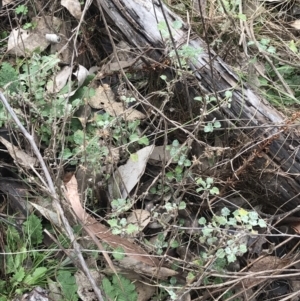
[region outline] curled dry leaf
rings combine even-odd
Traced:
[[[12,144],[7,140],[2,137],[0,137],[0,142],[4,144],[12,158],[19,164],[23,167],[26,168],[32,168],[37,162],[36,158],[33,157],[29,155],[17,147]]]
[[[78,81],[78,87],[81,87],[85,80],[89,74],[89,72],[84,66],[80,65],[78,65],[78,69],[74,72],[73,71],[73,75],[75,75]]]
[[[45,207],[41,206],[38,204],[31,202],[30,203],[31,205],[47,219],[51,222],[51,224],[58,226],[56,227],[61,227],[61,222],[59,217],[57,213]]]
[[[74,17],[78,20],[80,19],[82,14],[81,10],[81,6],[79,1],[77,0],[61,0],[61,5],[65,7],[71,14]]]
[[[123,104],[124,103],[116,102],[115,100],[115,96],[108,84],[107,86],[105,83],[103,86],[99,86],[96,90],[94,96],[89,99],[89,104],[92,108],[99,109],[103,109],[110,115],[115,117],[120,116],[129,121],[140,119],[144,119],[146,116],[142,113],[139,111],[132,108],[130,108],[126,109]]]
[[[57,74],[54,79],[54,83],[53,81],[49,81],[47,84],[47,90],[52,93],[56,93],[60,91],[66,84],[68,80],[72,73],[72,68],[69,66],[64,66]]]
[[[126,199],[128,195],[134,187],[138,182],[143,174],[149,157],[153,150],[154,146],[155,145],[151,145],[143,148],[136,152],[137,157],[136,161],[131,158],[126,162],[126,164],[119,167],[112,178],[112,182],[109,186],[109,191],[113,199],[120,198]]]
[[[78,118],[78,119],[83,127],[84,128],[86,127],[90,117],[92,115],[92,111],[91,107],[86,105],[81,105],[74,114],[74,117]]]
[[[59,71],[56,75],[53,82],[53,80],[52,80],[47,83],[47,90],[52,93],[56,93],[60,91],[61,89],[65,87],[69,79],[72,74],[77,78],[77,82],[76,87],[75,89],[65,94],[66,98],[67,97],[74,95],[78,88],[81,87],[89,73],[87,69],[83,66],[79,65],[77,70],[74,73],[72,68],[70,66],[66,66]]]
[[[294,233],[300,234],[300,223],[293,223],[289,226],[296,232]]]
[[[296,20],[294,21],[290,24],[293,28],[294,28],[298,30],[300,30],[300,20]]]

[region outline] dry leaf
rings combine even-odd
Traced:
[[[133,65],[136,61],[136,59],[130,59],[132,60],[124,61],[114,62],[110,63],[107,65],[108,71],[108,73],[119,71],[119,70],[127,68]]]
[[[104,225],[99,223],[96,219],[87,214],[84,210],[80,202],[80,198],[78,192],[78,187],[76,179],[74,175],[69,182],[65,184],[66,188],[65,194],[67,199],[70,203],[74,212],[83,225],[84,229],[92,233],[102,241],[108,244],[113,248],[122,247],[127,256],[129,256],[125,258],[133,258],[139,262],[145,263],[143,264],[157,267],[158,261],[150,255],[143,249],[137,245],[130,242],[126,239],[116,235],[112,234],[109,228]]]
[[[75,273],[75,277],[78,288],[77,292],[82,301],[92,301],[97,300],[96,294],[94,293],[93,288],[90,282],[83,272],[79,270]],[[103,275],[98,272],[99,271],[94,270],[90,270],[90,272],[98,287],[100,287],[102,281]]]
[[[47,278],[47,283],[49,291],[49,299],[52,301],[61,301],[61,292],[60,287],[58,282],[54,281],[49,278]]]
[[[72,73],[72,68],[69,66],[64,66],[56,75],[54,81],[49,81],[47,84],[47,90],[52,93],[56,93],[60,91],[67,83],[68,80]]]
[[[73,16],[78,20],[80,20],[81,16],[82,15],[80,2],[77,0],[61,0],[61,5],[65,7],[71,14]]]
[[[86,105],[81,105],[76,111],[73,116],[77,118],[80,122],[83,128],[86,128],[88,122],[92,114],[92,110],[90,106]],[[104,129],[103,130],[104,132]]]
[[[153,150],[154,145],[144,147],[144,148],[136,152],[137,160],[135,161],[130,158],[125,165],[120,166],[115,173],[115,174],[109,187],[109,191],[112,198],[121,198],[126,199],[128,195],[138,182],[143,174],[149,157]]]
[[[296,232],[294,233],[300,234],[300,223],[293,223],[289,226]]]
[[[84,66],[80,65],[78,65],[78,71],[77,69],[74,73],[73,71],[73,75],[75,75],[78,81],[78,87],[81,87],[85,80],[89,74],[89,72]]]
[[[84,66],[80,65],[78,65],[78,69],[74,72],[73,73],[73,68],[66,66],[61,70],[58,72],[54,79],[54,83],[53,81],[49,81],[47,84],[47,90],[53,93],[56,93],[66,86],[70,76],[73,74],[77,79],[76,88],[68,93],[64,94],[64,96],[69,97],[75,94],[76,91],[81,87],[89,73],[89,72]]]
[[[115,117],[120,116],[129,121],[135,120],[138,119],[144,119],[146,116],[142,113],[139,111],[132,108],[130,108],[126,109],[122,103],[118,102],[115,101],[115,97],[114,94],[108,85],[104,84],[103,86],[99,86],[96,90],[94,96],[89,99],[89,104],[92,108],[99,109],[103,109],[110,115]]]
[[[296,20],[290,24],[292,27],[298,30],[300,30],[300,20]]]
[[[268,256],[262,258],[254,263],[249,270],[249,278],[243,280],[243,284],[245,288],[248,288],[256,285],[262,282],[263,280],[256,277],[256,273],[268,270],[276,270],[280,271],[281,270],[290,263],[290,260],[285,258],[282,259],[278,257],[274,256]],[[252,278],[251,276],[252,273]]]
[[[49,33],[49,30],[45,21],[44,18],[38,18],[36,17],[32,19],[31,23],[37,23],[36,27],[32,30],[24,30],[20,28],[13,29],[9,36],[7,49],[8,53],[13,54],[19,56],[24,56],[25,52],[30,54],[37,49],[41,52],[47,48],[50,43],[46,38],[45,35]],[[46,22],[56,28],[60,26],[62,21],[55,17],[45,16]]]
[[[89,100],[89,104],[92,108],[97,109],[103,109],[111,103],[114,103],[115,101],[115,96],[108,84],[104,84],[102,87],[101,85],[96,89],[95,94],[95,96],[91,97]],[[111,116],[114,116],[114,112],[113,115]]]
[[[188,293],[184,294],[180,299],[177,300],[180,301],[191,301],[191,297],[190,293]]]
[[[140,261],[136,258],[131,256],[130,258],[125,258],[119,261],[118,262],[119,265],[126,269],[130,269],[139,274],[141,274],[160,279],[165,279],[176,275],[179,274],[175,271],[165,267],[154,267],[144,263]]]
[[[25,44],[27,40],[30,36],[29,32],[21,28],[16,28],[18,29],[13,29],[10,34],[8,40],[8,47],[7,49],[8,53],[12,53],[19,56],[24,56],[22,41],[24,41],[25,50],[26,48],[26,44]],[[48,43],[45,39],[47,46],[49,42]],[[48,46],[44,47],[46,48]],[[34,47],[33,51],[35,49]]]
[[[26,168],[32,168],[37,162],[36,158],[34,158],[27,154],[23,151],[17,147],[12,144],[8,141],[2,137],[0,137],[0,141],[4,144],[12,158],[19,164],[23,167]]]
[[[170,150],[167,150],[165,146],[155,146],[153,152],[150,154],[149,159],[150,160],[156,161],[161,163],[163,162],[167,162],[173,158],[171,157]],[[179,148],[182,146],[180,145],[177,147]],[[173,161],[172,159],[172,162],[173,163],[177,163]]]
[[[15,0],[3,0],[3,8],[6,4],[7,5],[14,1]]]
[[[142,209],[135,209],[137,210],[133,210],[127,218],[127,224],[131,224],[139,226],[137,231],[132,233],[132,236],[135,236],[147,226],[151,219],[150,212]]]
[[[61,227],[61,222],[59,217],[57,213],[51,210],[32,202],[28,202],[38,211],[47,219],[51,222],[51,224],[58,226],[56,227]]]
[[[137,301],[147,301],[151,299],[155,293],[156,291],[156,287],[154,286],[146,285],[146,284],[139,281],[137,281],[134,283],[138,297]]]
[[[10,208],[20,217],[27,217],[33,210],[28,201],[28,199],[34,198],[33,197],[29,191],[30,188],[25,183],[21,181],[16,178],[13,178],[1,177],[0,185],[0,189],[3,194],[5,194],[5,195],[8,200]]]

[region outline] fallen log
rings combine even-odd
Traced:
[[[220,100],[224,99],[226,91],[232,91],[232,99],[230,108],[227,103],[219,104],[219,110],[213,113],[211,118],[228,119],[222,122],[223,127],[230,127],[232,132],[245,135],[251,139],[252,143],[245,149],[245,153],[251,154],[252,158],[249,162],[248,166],[244,167],[244,172],[248,168],[256,172],[257,181],[265,191],[265,196],[268,196],[268,203],[274,203],[278,206],[287,209],[293,209],[300,204],[300,170],[299,135],[291,126],[293,121],[288,121],[274,108],[270,104],[251,89],[246,83],[242,83],[239,77],[228,67],[224,61],[211,51],[208,51],[207,46],[203,40],[195,35],[190,39],[189,28],[183,21],[159,0],[97,0],[98,9],[106,14],[122,34],[131,46],[155,61],[159,61],[161,57],[167,54],[165,45],[157,25],[160,22],[165,22],[170,24],[175,21],[182,21],[183,27],[179,29],[172,28],[173,47],[178,47],[187,43],[196,49],[203,49],[202,53],[189,65],[198,81],[199,89],[203,93],[210,94],[214,93]],[[233,171],[232,178],[238,177],[239,168]],[[257,155],[253,155],[254,150]]]

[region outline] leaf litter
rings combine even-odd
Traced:
[[[166,144],[170,145],[171,140],[183,134],[176,131],[176,135],[168,137],[168,143],[157,140],[149,146],[139,149],[120,163],[119,159],[115,161],[114,171],[105,189],[109,192],[106,216],[100,218],[87,211],[82,200],[87,200],[80,195],[76,178],[73,174],[62,184],[65,198],[64,211],[74,225],[78,222],[87,235],[98,247],[100,252],[106,253],[107,249],[102,243],[110,245],[109,253],[118,249],[126,258],[112,262],[109,256],[105,258],[113,273],[117,271],[122,274],[137,274],[131,281],[140,280],[141,287],[138,300],[149,300],[155,293],[151,286],[145,285],[139,276],[146,276],[155,281],[173,277],[182,285],[184,277],[190,285],[196,282],[197,277],[201,279],[203,272],[203,259],[200,255],[214,246],[217,242],[208,239],[199,243],[195,238],[187,239],[185,235],[202,234],[197,218],[201,215],[209,220],[218,215],[221,205],[211,206],[207,192],[200,197],[190,188],[193,183],[191,177],[193,173],[213,179],[216,174],[220,183],[229,179],[221,176],[228,175],[228,170],[210,169],[228,155],[224,150],[229,151],[230,147],[223,147],[222,140],[218,148],[222,150],[221,154],[216,155],[212,153],[204,158],[197,157],[195,150],[178,155],[183,165],[178,163],[166,148]],[[268,244],[267,233],[254,230],[248,236],[256,239],[246,256],[238,256],[248,273],[246,279],[241,281],[245,289],[260,285],[267,277],[264,273],[266,269],[271,270],[274,277],[280,275],[287,265],[293,265],[294,257],[263,256]],[[102,82],[95,90],[95,95],[86,99],[90,110],[102,110],[113,117],[122,119],[126,122],[149,119],[148,111],[132,108],[117,99],[114,86]],[[35,29],[28,31],[18,28],[12,30],[8,42],[8,51],[18,56],[28,55],[38,48],[43,51],[50,45],[44,36],[49,32],[41,18],[37,20]],[[55,76],[52,85],[48,82],[47,89],[53,93],[57,93],[63,89],[70,78],[77,77],[76,89],[64,96],[71,97],[81,87],[89,73],[87,68],[79,63],[75,72],[70,66],[64,66]],[[136,225],[136,230],[130,235],[114,235],[108,226],[107,219],[117,216],[110,203],[116,199],[129,199],[128,205],[122,215],[128,224]],[[138,61],[137,56],[122,56],[120,52],[119,60],[103,64],[98,78],[105,79],[108,74],[115,80],[113,73],[121,73],[122,69],[127,68],[127,72]],[[28,171],[37,168],[36,159],[0,136],[1,142],[18,165]],[[29,202],[47,219],[54,225],[62,227],[59,214],[40,201]],[[239,216],[238,225],[231,224],[228,230],[228,240],[232,241],[232,232],[243,232],[242,224],[249,221],[249,210],[243,211],[243,216]],[[78,21],[82,15],[80,2],[68,0],[60,2]],[[198,230],[188,229],[181,235],[174,233],[179,226],[175,224],[181,219],[192,220],[185,226],[192,225]],[[81,278],[78,293],[83,301],[96,296],[87,297],[81,292],[92,289]],[[218,284],[207,280],[197,283],[192,291],[197,292],[197,287],[207,282],[207,290],[217,288]],[[286,222],[290,232],[298,234],[299,222]],[[79,116],[82,127],[88,126],[91,114],[86,118],[85,113]],[[135,66],[137,75],[144,68],[154,70],[159,67],[149,63],[141,68]],[[62,21],[46,16],[45,20],[59,28]],[[215,271],[214,262],[206,261],[206,268],[212,276]],[[201,189],[212,191],[210,186],[215,183],[201,180],[202,185]],[[226,197],[226,201],[223,205],[231,207],[232,211],[235,206],[233,199]],[[240,261],[233,267],[224,268],[224,272],[230,274],[230,268],[238,273]],[[180,300],[191,300],[190,287]],[[160,256],[155,255],[158,250],[162,250],[168,263]],[[225,216],[219,216],[219,225],[224,226]],[[297,30],[299,26],[296,20],[289,25]],[[189,206],[179,206],[183,200],[189,200]],[[172,264],[180,267],[180,273],[171,268]],[[141,294],[147,287],[150,292],[146,297]],[[166,291],[172,296],[172,290],[164,283]],[[252,255],[259,257],[254,263],[249,259]],[[58,45],[59,51],[65,52],[64,45]],[[122,54],[132,51],[127,45]],[[216,149],[216,144],[212,143],[207,149]],[[192,164],[184,159],[194,156]],[[217,230],[206,227],[207,234]],[[204,209],[199,209],[194,203],[201,203]],[[258,72],[265,74],[267,70],[259,68]],[[165,112],[172,112],[173,108],[166,107]],[[167,178],[161,179],[161,173],[166,173]],[[143,193],[137,194],[144,183]],[[195,274],[191,275],[186,272],[189,268]],[[261,273],[259,280],[252,276]],[[103,146],[106,142],[105,137],[101,137]],[[182,146],[185,142],[185,138],[180,137]],[[230,252],[229,244],[223,251]],[[184,171],[186,178],[179,178]],[[148,240],[152,245],[151,247],[144,242]],[[123,150],[118,149],[118,158]],[[21,197],[16,202],[24,202]],[[282,252],[287,252],[292,248],[287,248]],[[101,274],[96,272],[94,279]],[[158,97],[158,104],[163,99]],[[184,161],[187,169],[183,170]],[[106,198],[102,195],[98,200]],[[7,189],[6,194],[12,195]],[[10,1],[4,1],[5,6]],[[155,123],[155,117],[150,123]],[[86,189],[92,187],[86,184]],[[151,227],[155,222],[157,227]],[[163,282],[153,282],[158,285]],[[144,237],[148,238],[141,243]],[[153,104],[149,102],[150,109]],[[219,250],[223,249],[221,244]],[[264,299],[269,298],[262,295]],[[96,178],[95,174],[92,181]]]

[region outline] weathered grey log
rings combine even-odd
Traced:
[[[245,84],[241,84],[239,77],[217,56],[212,52],[213,59],[210,64],[210,59],[205,42],[193,34],[193,39],[188,41],[189,45],[197,49],[203,49],[203,53],[199,55],[197,60],[190,66],[198,80],[201,90],[211,94],[215,91],[221,100],[225,98],[225,91],[229,90],[233,92],[231,107],[226,104],[220,106],[218,113],[227,118],[235,121],[236,128],[245,128],[241,131],[256,141],[248,150],[258,148],[262,145],[269,146],[261,149],[263,156],[254,160],[253,165],[259,172],[258,182],[264,187],[271,200],[277,201],[277,205],[283,205],[287,209],[291,209],[300,204],[300,167],[299,138],[294,130],[284,128],[285,121],[281,114]],[[129,43],[142,53],[148,48],[147,55],[154,60],[158,60],[164,54],[165,48],[161,35],[157,27],[158,22],[165,21],[164,14],[170,24],[176,20],[183,22],[180,18],[157,0],[97,0],[98,7],[103,9]],[[177,47],[187,43],[188,35],[188,28],[185,24],[181,29],[172,29],[174,41]]]

